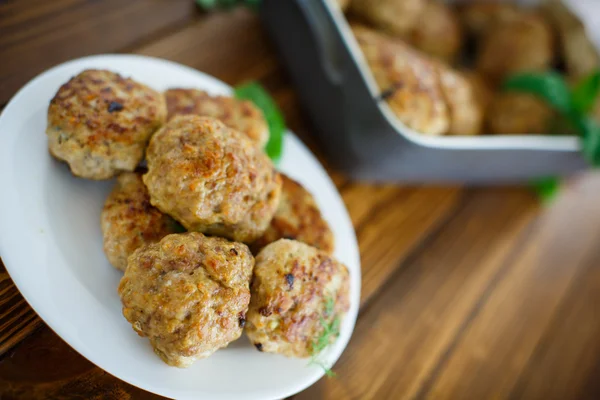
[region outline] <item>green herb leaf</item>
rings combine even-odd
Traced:
[[[284,134],[285,130],[285,123],[283,115],[273,99],[265,90],[261,85],[256,82],[252,82],[239,86],[235,90],[235,97],[252,101],[257,107],[261,109],[268,124],[270,136],[265,150],[268,156],[274,161],[278,161],[282,155]]]
[[[600,126],[594,119],[584,116],[577,118],[573,117],[575,125],[576,125],[581,133],[582,139],[582,151],[585,158],[592,166],[596,167],[600,166]]]
[[[596,70],[583,79],[573,88],[571,96],[573,109],[580,113],[586,114],[590,112],[595,104],[598,94],[600,91],[600,70]]]
[[[314,359],[311,358],[311,362],[310,360],[309,365],[316,365],[322,368],[328,378],[334,378],[336,377],[336,373],[326,366],[325,364],[318,360]]]
[[[335,306],[335,302],[333,298],[332,297],[328,297],[325,302],[325,315],[329,316],[333,314]]]
[[[320,323],[323,329],[319,336],[315,340],[312,344],[312,356],[309,365],[317,365],[324,369],[325,373],[328,377],[335,377],[335,374],[331,369],[324,365],[324,363],[318,359],[318,355],[331,343],[332,338],[338,338],[340,331],[340,325],[341,321],[340,317],[335,317],[328,323],[325,317],[334,317],[335,303],[334,299],[330,297],[325,300],[324,312],[323,313],[324,317],[320,318]]]
[[[560,187],[560,180],[555,177],[545,177],[532,181],[531,185],[533,189],[537,194],[542,202],[542,203],[547,204],[551,202],[555,197],[559,191]]]
[[[553,72],[545,73],[527,73],[517,74],[510,77],[504,82],[503,88],[508,91],[514,91],[530,93],[539,97],[544,100],[550,105],[560,112],[566,113],[571,110],[571,98],[569,89],[563,78],[560,74]]]

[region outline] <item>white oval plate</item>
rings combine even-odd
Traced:
[[[11,277],[28,302],[48,325],[70,345],[85,357],[109,373],[133,385],[154,393],[178,399],[270,399],[283,398],[307,388],[323,375],[323,370],[316,366],[308,366],[308,361],[261,353],[255,350],[244,337],[207,359],[200,360],[187,370],[168,367],[152,351],[147,339],[138,337],[122,315],[117,289],[121,274],[109,265],[103,253],[99,219],[102,206],[113,182],[97,182],[74,178],[66,167],[49,157],[45,132],[48,103],[63,82],[87,68],[110,69],[160,90],[175,86],[201,88],[216,94],[231,94],[231,88],[214,78],[187,67],[164,60],[132,55],[102,55],[77,59],[55,67],[32,80],[15,95],[0,117],[0,254]],[[279,168],[305,185],[314,195],[336,238],[336,257],[348,266],[351,276],[351,308],[342,325],[341,334],[336,343],[322,353],[320,359],[330,366],[338,359],[350,338],[358,311],[360,292],[360,264],[358,248],[352,224],[340,196],[324,169],[304,145],[288,131]]]

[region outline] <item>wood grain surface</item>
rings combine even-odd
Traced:
[[[41,325],[41,320],[37,315],[29,306],[14,286],[2,262],[0,260],[0,356],[9,349],[35,330]]]
[[[93,54],[124,51],[193,22],[199,15],[195,12],[193,2],[186,0],[95,0],[56,0],[48,1],[18,0],[0,1],[0,50],[2,66],[0,68],[0,104],[4,103],[22,86],[29,80],[49,67],[71,59]]]
[[[4,105],[16,90],[36,74],[57,63],[88,54],[107,52],[130,52],[169,59],[194,67],[232,84],[258,79],[272,94],[284,112],[288,124],[317,155],[329,171],[349,210],[359,240],[363,277],[361,309],[354,336],[335,368],[337,379],[323,379],[295,399],[600,399],[600,262],[600,201],[600,176],[590,175],[575,178],[553,205],[543,208],[526,188],[475,188],[375,185],[353,182],[329,165],[319,148],[318,136],[299,103],[293,87],[257,17],[245,8],[210,14],[200,13],[189,0],[138,0],[125,2],[113,0],[0,0],[0,106]],[[4,268],[0,265],[0,399],[136,399],[159,398],[116,379],[85,360],[43,324],[15,288]]]

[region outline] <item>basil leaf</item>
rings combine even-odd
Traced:
[[[261,109],[268,125],[270,135],[265,150],[268,156],[274,161],[278,161],[281,156],[283,148],[283,141],[285,129],[285,122],[282,113],[272,98],[258,82],[251,82],[235,88],[235,96],[238,98],[252,101],[257,107]]]
[[[600,70],[596,70],[581,81],[573,88],[571,96],[573,109],[583,114],[586,114],[590,112],[595,104],[600,90]]]
[[[551,202],[555,197],[559,191],[560,187],[560,182],[558,178],[554,177],[543,177],[545,178],[540,178],[533,181],[530,184],[532,188],[536,193],[542,202],[542,203],[547,204]]]
[[[560,74],[553,72],[545,73],[525,73],[513,75],[506,80],[503,85],[503,89],[510,91],[515,91],[529,93],[537,96],[544,100],[558,111],[565,113],[571,111],[571,98],[569,89],[563,78]]]

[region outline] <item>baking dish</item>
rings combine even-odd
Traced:
[[[538,177],[569,175],[587,165],[581,156],[579,139],[573,136],[539,135],[424,136],[412,130],[397,119],[385,102],[379,98],[380,92],[375,82],[344,16],[336,5],[325,0],[264,0],[261,7],[261,16],[291,75],[303,105],[318,131],[318,136],[332,163],[357,180],[400,182],[449,182],[488,183],[525,182]]]

